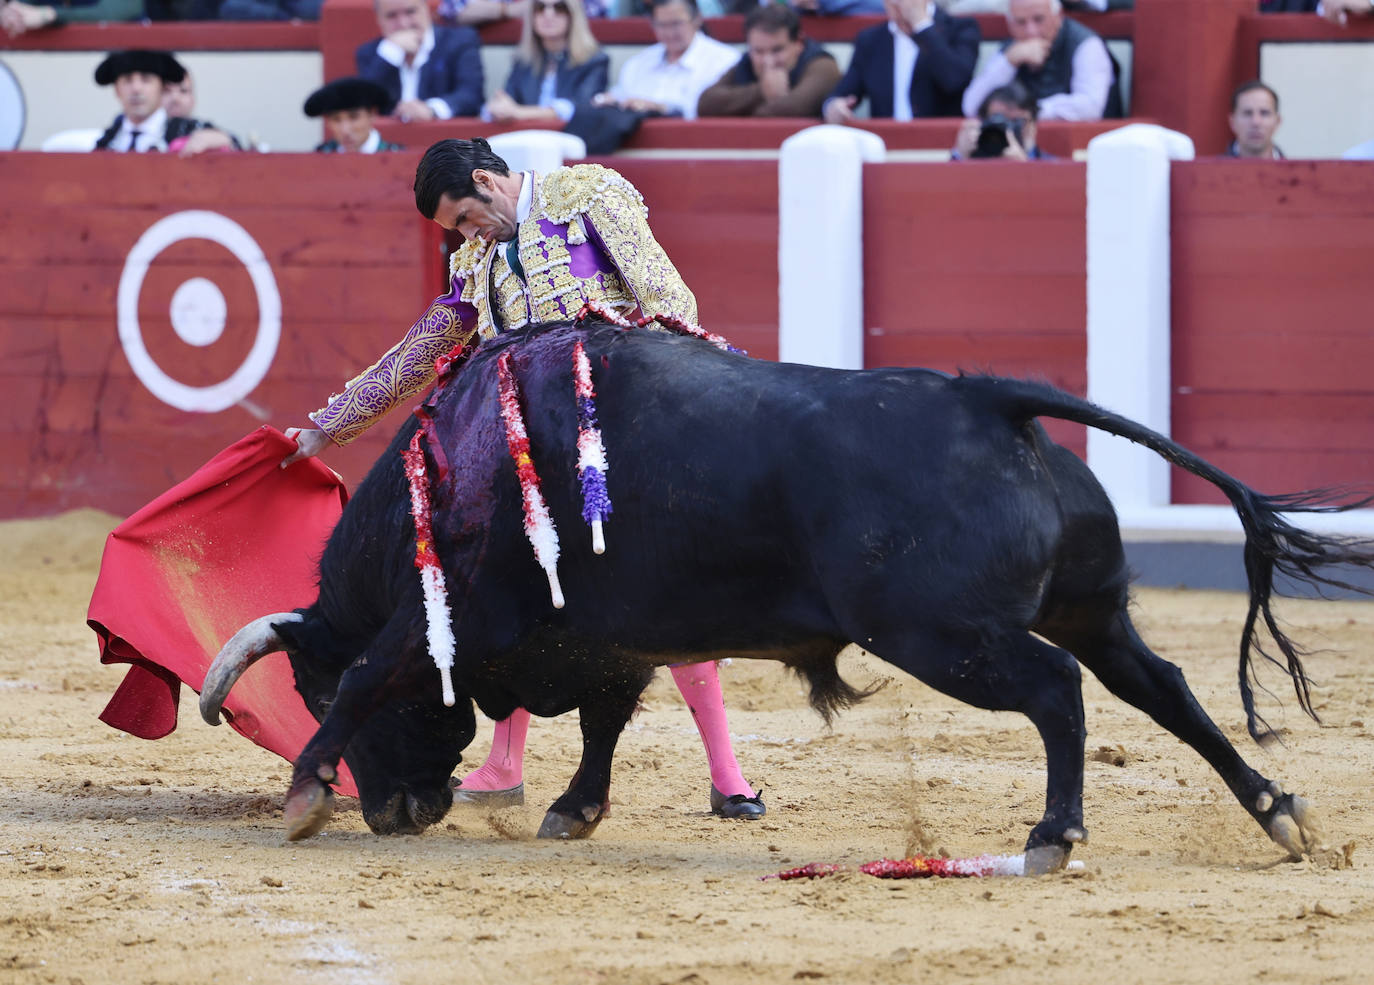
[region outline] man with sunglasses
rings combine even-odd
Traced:
[[[450,291],[436,300],[397,344],[310,417],[316,428],[287,430],[299,449],[283,461],[282,467],[358,436],[391,409],[430,386],[435,377],[434,361],[459,342],[467,344],[535,323],[573,318],[587,301],[624,313],[661,314],[696,323],[696,299],[650,230],[642,197],[630,182],[611,169],[591,164],[558,168],[545,175],[512,171],[484,140],[442,140],[428,148],[418,167],[414,187],[418,211],[445,229],[459,232],[466,240],[452,255]],[[765,805],[743,776],[733,752],[716,665],[710,662],[671,667],[672,676],[690,709],[709,758],[711,812],[723,817],[753,819],[765,815]],[[496,807],[523,803],[523,753],[530,715],[522,709],[497,725],[488,760],[460,782],[454,800]]]

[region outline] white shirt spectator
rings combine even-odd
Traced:
[[[427,28],[412,62],[406,64],[406,51],[392,41],[384,39],[378,44],[377,55],[397,68],[400,76],[401,90],[399,103],[418,99],[419,78],[421,70],[428,60],[435,46],[435,34],[432,26]],[[423,101],[434,111],[436,119],[451,119],[453,114],[447,102],[438,98],[431,98]]]
[[[910,97],[911,82],[919,55],[919,50],[914,38],[898,28],[894,21],[888,20],[888,27],[894,38],[894,65],[893,120],[909,121],[914,118]],[[925,18],[916,27],[914,33],[918,33],[934,25],[934,2],[928,4]]]
[[[713,39],[698,31],[680,58],[674,63],[664,62],[665,47],[661,42],[648,47],[625,62],[610,96],[619,101],[637,98],[661,104],[689,119],[696,118],[700,94],[717,81],[740,60],[740,52],[736,48]]]

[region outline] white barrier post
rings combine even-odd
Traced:
[[[877,135],[856,128],[824,125],[806,129],[782,142],[779,166],[779,360],[849,369],[862,369],[864,344],[862,218],[862,170],[864,163],[884,161],[887,147]]]
[[[1087,398],[1166,435],[1170,432],[1171,400],[1170,345],[1170,160],[1192,160],[1195,150],[1188,136],[1154,125],[1134,124],[1097,136],[1087,146]],[[1087,442],[1088,461],[1119,513],[1166,506],[1170,501],[1169,464],[1153,452],[1090,427]]]
[[[494,135],[487,140],[494,152],[505,160],[508,166],[514,171],[531,170],[543,174],[563,165],[568,160],[579,160],[586,157],[586,146],[582,138],[558,131],[532,129],[513,131]]]

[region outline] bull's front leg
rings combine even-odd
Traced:
[[[337,767],[346,747],[369,717],[388,702],[413,690],[416,662],[425,663],[424,616],[408,610],[404,616],[398,612],[343,674],[334,699],[318,730],[296,759],[283,813],[289,841],[311,837],[324,828],[333,813],[333,785],[337,780]]]
[[[538,831],[538,838],[585,838],[591,835],[609,808],[609,790],[613,757],[617,742],[632,714],[647,680],[641,680],[609,695],[609,699],[583,703],[578,711],[583,738],[583,752],[580,764],[566,791],[551,805]]]

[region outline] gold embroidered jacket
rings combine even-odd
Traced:
[[[630,182],[614,171],[599,165],[580,165],[556,169],[545,176],[525,174],[533,183],[530,215],[518,227],[516,240],[523,280],[510,267],[503,250],[483,240],[466,241],[452,256],[450,291],[434,301],[401,340],[309,417],[339,445],[347,444],[397,404],[428,387],[435,377],[434,360],[460,342],[467,344],[475,333],[484,339],[529,323],[573,318],[587,300],[626,312],[638,308],[644,315],[669,314],[694,324],[698,319],[695,299],[650,230],[642,197]]]

